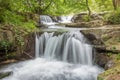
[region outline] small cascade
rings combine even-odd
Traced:
[[[57,23],[53,22],[52,18],[50,16],[46,15],[40,15],[40,23],[46,25],[53,25]]]
[[[58,21],[61,23],[71,23],[72,21],[71,20],[73,16],[71,15],[67,16],[60,16],[61,20]]]
[[[68,62],[79,64],[85,64],[92,65],[92,46],[86,43],[87,41],[87,39],[78,31],[73,31],[75,32],[70,32],[64,33],[60,35],[56,36],[53,36],[53,33],[45,33],[38,37],[36,36],[37,37],[36,40],[36,55],[37,57],[41,55],[42,56],[46,58],[47,59],[55,59],[63,61]],[[46,42],[43,42],[44,41]]]
[[[49,17],[51,16],[44,15],[40,15],[40,21],[43,23],[52,23],[54,21]]]

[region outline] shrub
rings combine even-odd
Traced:
[[[83,17],[83,21],[88,22],[90,21],[90,16],[86,15],[84,16]]]
[[[3,40],[5,41],[0,41],[0,50],[6,51],[4,52],[7,53],[9,49],[10,50],[12,46],[12,42],[11,44],[9,41]]]
[[[113,12],[105,16],[105,21],[107,21],[107,23],[112,24],[120,24],[120,12],[118,11],[114,12]]]

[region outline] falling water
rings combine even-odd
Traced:
[[[57,36],[53,36],[53,32],[51,36],[51,33],[45,33],[40,36],[36,38],[36,57],[39,57],[40,55],[47,59],[55,59],[63,61],[68,62],[79,64],[85,64],[92,65],[92,46],[86,43],[87,41],[85,37],[78,31],[76,31],[74,32],[63,33],[63,34]],[[42,42],[45,41],[45,43]],[[44,55],[41,55],[42,54]]]
[[[71,23],[72,21],[71,20],[73,16],[71,15],[67,16],[63,16],[59,17],[62,19],[58,22],[63,23]]]
[[[53,22],[52,18],[50,16],[46,15],[40,15],[40,23],[46,25],[53,25],[57,23],[55,22]]]
[[[32,60],[25,61],[13,64],[8,66],[9,67],[2,70],[0,70],[0,72],[11,72],[13,73],[9,76],[1,80],[97,80],[97,75],[103,71],[102,69],[97,66],[92,63],[94,63],[92,59],[93,59],[92,55],[93,55],[92,49],[93,49],[89,42],[80,31],[72,31],[68,32],[64,32],[66,33],[56,35],[54,32],[50,33],[45,32],[39,36],[40,35],[36,35],[35,40],[36,47],[35,48],[35,53],[36,59]],[[44,20],[48,21],[49,23],[49,20],[46,20],[44,16]]]
[[[51,16],[44,15],[40,15],[40,21],[44,23],[52,23],[54,21],[49,17]]]

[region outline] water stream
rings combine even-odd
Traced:
[[[104,70],[94,64],[93,59],[93,48],[89,43],[89,42],[80,31],[76,30],[75,31],[71,31],[60,34],[57,34],[57,35],[53,32],[50,33],[46,32],[40,35],[36,35],[35,40],[36,47],[35,49],[35,53],[36,57],[34,60],[30,60],[14,64],[13,64],[2,70],[0,71],[4,72],[11,71],[14,73],[12,75],[1,80],[97,80],[97,75],[103,71]]]

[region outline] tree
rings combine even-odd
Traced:
[[[91,11],[89,5],[88,0],[86,0],[86,5],[88,12],[88,16],[92,15],[91,14]]]
[[[120,0],[112,0],[113,4],[114,10],[118,10],[117,9],[120,5]]]

